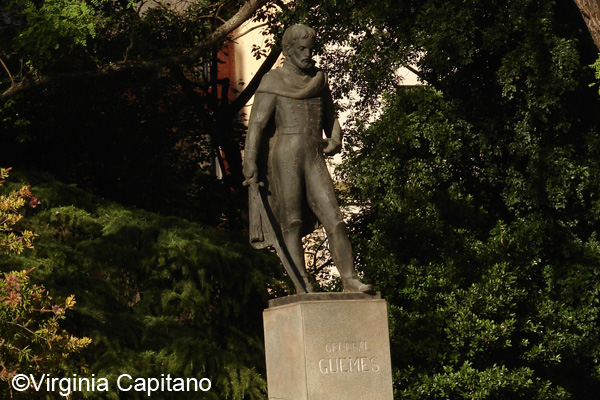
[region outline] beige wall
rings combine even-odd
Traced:
[[[257,24],[251,21],[247,21],[233,33],[234,41],[236,88],[236,89],[241,92],[254,76],[264,61],[264,57],[257,61],[252,53],[253,45],[257,45],[267,49],[266,38],[263,34],[264,28],[253,29]],[[253,97],[242,110],[248,117],[250,112]],[[278,61],[275,66],[279,65]]]

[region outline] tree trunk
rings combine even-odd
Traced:
[[[590,33],[593,40],[595,44],[600,52],[600,0],[574,0],[581,13]]]

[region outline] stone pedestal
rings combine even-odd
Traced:
[[[269,400],[393,400],[387,309],[386,302],[378,296],[369,296],[358,293],[321,293],[296,295],[270,301],[269,308],[264,311],[265,346]]]

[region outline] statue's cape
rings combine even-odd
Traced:
[[[297,99],[306,99],[319,96],[327,87],[327,76],[323,71],[316,69],[311,70],[308,74],[300,74],[296,71],[297,67],[284,63],[283,67],[272,70],[263,77],[259,86],[256,92],[270,93],[275,95]]]
[[[270,159],[276,138],[275,134],[276,130],[273,118],[263,132],[261,145],[257,162],[259,174],[258,180],[265,184],[260,189],[260,196],[249,197],[250,243],[256,248],[272,247],[277,239],[283,245],[279,222],[280,220],[278,202],[276,191],[272,186],[274,181],[271,176],[271,164]],[[328,90],[327,77],[323,71],[314,68],[308,75],[296,73],[294,65],[284,63],[283,67],[272,70],[263,77],[256,93],[267,93],[297,99],[307,99],[317,97]],[[305,201],[303,205],[303,235],[311,234],[319,225],[318,221]]]

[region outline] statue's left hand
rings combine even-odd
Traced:
[[[324,154],[328,156],[332,156],[339,153],[341,151],[342,145],[338,140],[331,138],[327,138],[324,140],[328,143],[327,144],[323,150]]]

